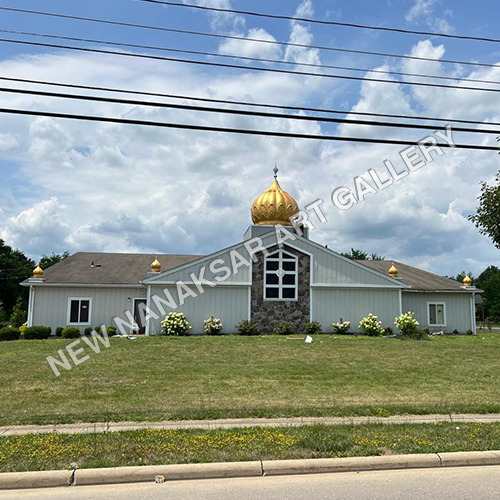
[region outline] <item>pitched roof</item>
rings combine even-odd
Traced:
[[[454,280],[443,277],[399,262],[390,260],[381,261],[363,260],[358,260],[357,262],[387,275],[393,261],[398,270],[398,277],[402,279],[403,283],[410,286],[410,290],[427,291],[460,291],[465,292],[462,284]]]
[[[43,276],[45,284],[107,284],[136,285],[146,278],[152,262],[157,257],[162,265],[162,271],[186,264],[201,257],[197,255],[157,254],[104,253],[79,252],[70,256],[45,270]]]

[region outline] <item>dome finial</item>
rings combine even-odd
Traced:
[[[397,278],[398,276],[398,272],[399,272],[394,263],[393,261],[392,264],[392,265],[388,272],[389,276],[392,278]]]
[[[157,255],[155,259],[152,263],[151,266],[151,272],[156,273],[160,273],[161,271],[161,264],[159,261]]]
[[[467,287],[471,287],[472,285],[472,280],[469,275],[465,275],[464,279],[463,280],[463,285]]]
[[[275,166],[273,170],[274,174],[274,179],[277,179],[277,175],[279,170],[277,166],[277,164],[275,161]]]
[[[43,270],[40,265],[40,262],[33,271],[33,273],[32,277],[36,279],[39,279],[43,278]]]

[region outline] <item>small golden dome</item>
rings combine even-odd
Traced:
[[[159,262],[157,256],[153,262],[152,261],[151,267],[151,271],[157,273],[161,272],[161,263]]]
[[[389,276],[393,278],[397,278],[398,276],[398,270],[394,264],[394,262],[393,262],[391,267],[388,272]]]
[[[277,179],[277,168],[274,168],[275,177],[271,187],[256,198],[252,205],[251,214],[253,223],[257,225],[275,225],[280,224],[284,226],[293,226],[289,219],[300,210],[294,198],[282,189]]]
[[[469,287],[471,287],[472,283],[472,280],[467,274],[463,280],[463,282],[464,286]]]
[[[33,278],[37,278],[38,279],[43,278],[43,270],[38,264],[37,266],[33,271]]]

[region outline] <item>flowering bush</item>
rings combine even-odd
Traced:
[[[366,334],[370,336],[378,336],[383,333],[382,322],[378,320],[377,316],[371,313],[366,317],[365,317],[360,321],[359,326],[363,331]]]
[[[313,335],[321,333],[321,324],[317,321],[312,321],[310,322],[306,322],[304,325],[304,333],[308,335]]]
[[[163,329],[166,335],[181,336],[188,335],[192,327],[190,326],[184,313],[180,313],[170,312],[161,323]]]
[[[204,330],[207,335],[217,335],[221,333],[222,329],[222,324],[221,319],[210,316],[210,318],[205,320],[204,321]]]
[[[414,318],[414,312],[409,312],[400,315],[395,318],[395,325],[400,331],[402,335],[408,335],[413,334],[417,330],[419,326],[419,322]]]
[[[344,334],[348,332],[351,326],[351,322],[349,321],[344,321],[342,317],[341,317],[339,322],[337,323],[333,323],[331,326],[335,334]]]

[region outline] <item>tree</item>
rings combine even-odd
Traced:
[[[43,255],[39,263],[40,267],[44,270],[53,265],[65,259],[69,256],[69,253],[70,252],[66,251],[60,254],[53,253],[49,256],[45,255]]]
[[[28,289],[20,286],[20,282],[30,277],[35,266],[35,262],[24,255],[24,253],[18,250],[14,250],[0,239],[0,301],[3,303],[5,311],[9,316],[12,311],[13,307],[18,297],[21,296],[26,301],[28,297]]]
[[[12,314],[10,318],[10,322],[11,326],[18,328],[23,325],[26,321],[27,317],[26,305],[21,296],[19,296],[16,301],[15,305],[14,305]]]
[[[1,301],[0,302],[0,328],[6,325],[7,319],[7,317]]]
[[[382,261],[386,258],[376,253],[368,254],[369,253],[358,249],[351,248],[350,252],[340,254],[352,260],[367,260]]]
[[[484,292],[485,310],[488,317],[496,321],[500,320],[500,274],[495,274],[486,281],[483,286]]]
[[[481,233],[490,237],[497,248],[500,248],[500,171],[495,178],[495,184],[491,186],[485,182],[481,182],[481,193],[478,198],[479,202],[479,206],[475,215],[470,215],[469,220],[474,223]]]

